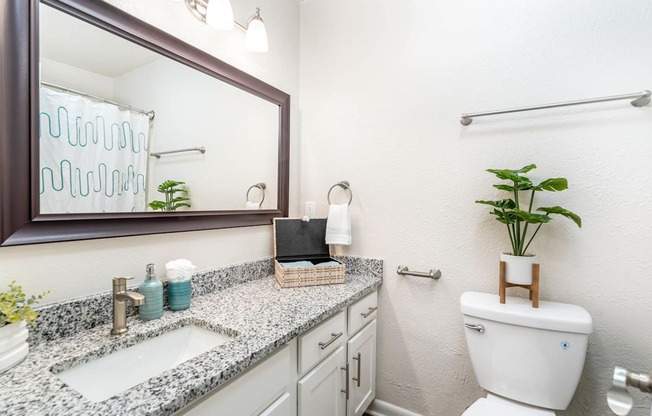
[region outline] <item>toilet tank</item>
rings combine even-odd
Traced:
[[[539,308],[533,308],[529,299],[507,297],[505,304],[500,304],[498,295],[475,292],[465,292],[460,299],[465,327],[465,334],[471,360],[478,382],[485,390],[516,401],[550,409],[562,410],[567,408],[575,392],[584,365],[589,335],[592,331],[592,319],[588,312],[579,306],[554,302],[540,301]],[[484,332],[468,328],[468,325],[482,325]]]

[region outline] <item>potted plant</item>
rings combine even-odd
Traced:
[[[506,262],[506,281],[515,284],[528,285],[532,283],[532,265],[535,261],[535,256],[527,253],[528,248],[543,225],[551,220],[551,214],[561,215],[571,220],[581,228],[581,220],[579,216],[559,206],[545,207],[539,207],[533,212],[534,201],[536,193],[546,191],[553,192],[562,191],[568,189],[567,178],[549,178],[536,185],[524,175],[537,167],[533,163],[517,170],[499,169],[486,169],[490,173],[494,174],[497,178],[509,182],[493,185],[496,189],[511,193],[511,197],[505,199],[494,201],[479,200],[474,202],[494,207],[490,214],[495,216],[498,221],[506,226],[511,244],[511,253],[501,253],[501,260]],[[520,193],[529,193],[529,200],[524,201]],[[522,210],[521,206],[528,206]]]
[[[22,290],[22,287],[13,280],[9,285],[9,291],[5,292],[0,292],[0,374],[17,364],[24,359],[28,352],[28,346],[27,341],[28,333],[26,325],[35,326],[38,313],[32,309],[32,305],[45,297],[49,292],[45,292],[41,295],[28,297]]]
[[[190,198],[179,196],[175,197],[176,193],[187,194],[187,190],[179,186],[185,184],[185,182],[170,180],[166,180],[158,186],[157,190],[165,195],[165,201],[155,200],[149,203],[149,205],[153,210],[170,211],[175,211],[182,206],[191,207],[190,203]]]

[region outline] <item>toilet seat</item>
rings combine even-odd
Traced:
[[[487,398],[482,398],[478,400],[464,412],[462,416],[555,416],[554,411],[530,406],[518,403],[496,396],[489,394]]]

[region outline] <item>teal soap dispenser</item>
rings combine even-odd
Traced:
[[[143,305],[139,306],[139,316],[141,320],[152,320],[160,318],[163,314],[163,283],[155,277],[154,264],[149,263],[146,267],[146,279],[139,287],[139,292],[146,297]]]

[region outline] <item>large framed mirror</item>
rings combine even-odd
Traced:
[[[3,246],[271,224],[273,217],[288,216],[289,160],[289,95],[104,2],[93,0],[3,0],[0,9],[2,63],[0,67],[0,236]]]

